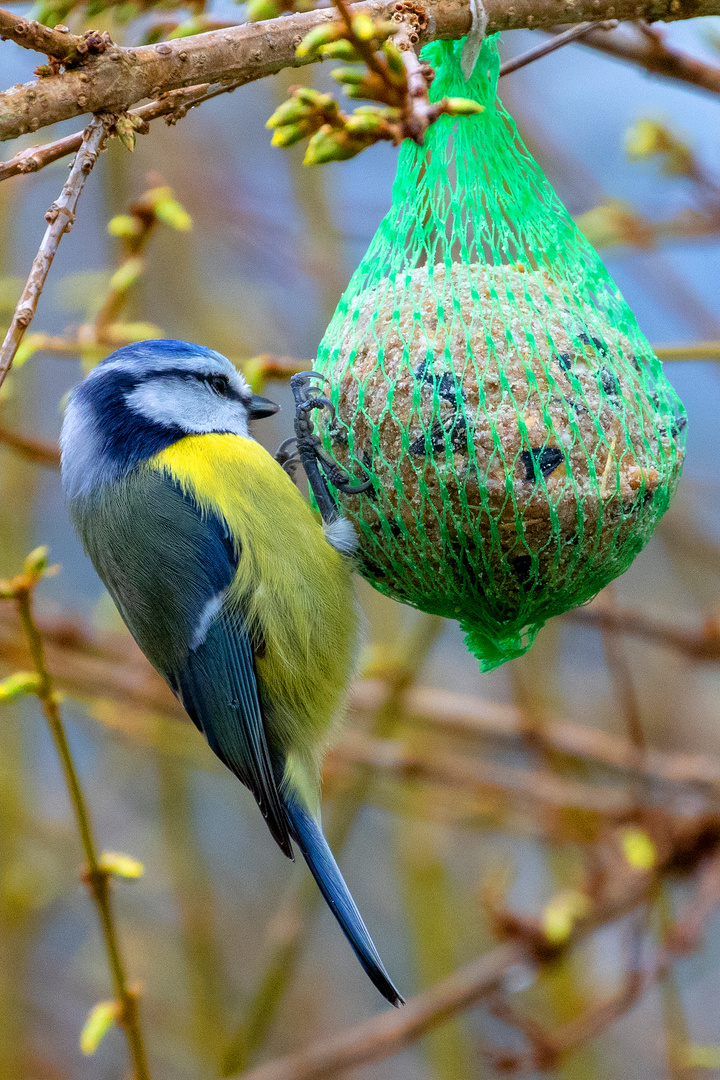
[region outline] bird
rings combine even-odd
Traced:
[[[324,527],[281,464],[250,435],[250,423],[278,412],[278,406],[254,392],[228,358],[208,348],[179,340],[161,339],[130,344],[116,350],[94,366],[68,397],[61,435],[62,482],[71,517],[85,549],[135,641],[172,690],[215,754],[253,794],[276,845],[292,860],[296,844],[367,975],[386,1000],[397,1007],[404,1001],[387,973],[322,832],[320,817],[320,766],[346,695],[357,646],[357,619],[351,581],[354,529],[343,517]]]

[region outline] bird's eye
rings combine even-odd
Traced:
[[[226,376],[218,375],[207,376],[206,381],[210,388],[216,393],[220,395],[226,394],[229,390],[229,381]]]

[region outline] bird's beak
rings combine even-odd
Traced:
[[[258,395],[252,395],[247,406],[250,419],[259,419],[269,417],[279,412],[280,406],[266,398]]]

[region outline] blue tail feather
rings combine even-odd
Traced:
[[[291,835],[298,845],[318,886],[351,945],[362,967],[381,994],[394,1006],[404,1005],[404,1000],[391,981],[339,869],[319,825],[311,813],[295,800],[286,796],[286,806]]]

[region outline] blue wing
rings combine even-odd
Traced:
[[[242,554],[236,550],[223,519],[202,511],[182,490],[163,474],[140,469],[98,495],[75,515],[87,551],[137,643],[177,694],[195,724],[204,733],[213,751],[252,792],[278,845],[289,858],[293,858],[287,816],[279,791],[284,763],[277,754],[274,761],[266,735],[255,667],[254,648],[241,611],[227,604],[227,592]]]

